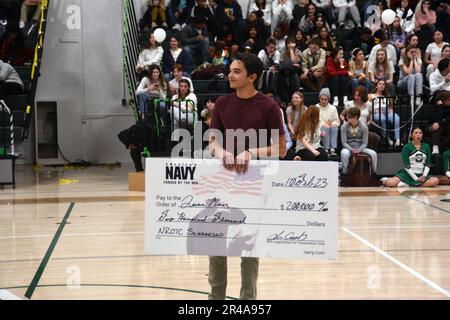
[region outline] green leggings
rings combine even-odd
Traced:
[[[443,154],[443,164],[444,172],[447,172],[449,169],[450,150],[450,149],[446,151]]]

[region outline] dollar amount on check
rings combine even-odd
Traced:
[[[247,173],[242,175],[226,170],[218,160],[149,158],[146,164],[145,231],[145,253],[152,255],[207,255],[230,256],[265,257],[285,259],[335,259],[337,254],[338,165],[334,162],[269,161],[251,161]]]

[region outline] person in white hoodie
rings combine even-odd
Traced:
[[[400,19],[400,25],[407,35],[412,34],[414,31],[416,22],[415,17],[414,11],[409,4],[409,0],[401,0],[401,4],[400,5],[396,10],[396,14]]]
[[[169,87],[166,80],[162,74],[162,73],[158,65],[151,65],[149,68],[148,75],[142,78],[136,91],[137,98],[138,96],[140,117],[143,119],[146,111],[146,105],[148,100],[156,99],[165,100],[168,93]],[[160,105],[161,112],[165,111],[165,107],[162,102]]]
[[[284,24],[289,25],[289,24],[293,17],[292,14],[293,8],[293,4],[292,0],[273,0],[272,5],[272,17],[271,32],[273,33],[274,29],[280,24]]]
[[[195,94],[190,91],[190,82],[184,78],[179,81],[179,85],[178,92],[172,98],[173,104],[169,112],[170,116],[173,120],[173,129],[175,130],[179,128],[181,124],[185,124],[181,126],[191,126],[197,116],[197,98]]]
[[[345,19],[348,13],[349,12],[350,12],[352,19],[357,25],[357,26],[361,26],[361,20],[359,11],[355,0],[333,0],[333,4],[338,10],[338,22],[340,27],[344,25],[345,23]]]
[[[432,97],[432,101],[440,91],[450,91],[450,58],[444,58],[439,61],[437,69],[430,75],[430,82],[429,80],[430,87],[430,93]]]
[[[138,61],[136,67],[136,72],[141,75],[148,71],[149,66],[153,64],[160,66],[162,60],[164,49],[156,42],[153,32],[149,38],[147,47],[139,54]]]
[[[19,75],[15,69],[11,65],[0,60],[0,100],[3,100],[7,95],[13,95],[22,94],[24,89],[24,85]]]
[[[320,103],[316,104],[320,111],[320,125],[322,133],[322,145],[326,152],[331,156],[336,156],[337,143],[340,121],[336,107],[329,103],[330,97],[330,90],[327,88],[322,88],[319,94]]]

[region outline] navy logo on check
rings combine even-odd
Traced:
[[[196,169],[196,165],[194,164],[179,164],[167,163],[165,169],[165,176],[166,180],[177,180],[186,181],[190,180],[192,181],[196,179],[194,177]]]

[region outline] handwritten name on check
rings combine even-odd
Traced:
[[[202,255],[264,257],[284,259],[335,259],[337,255],[338,165],[334,162],[268,161],[251,161],[248,172],[243,176],[231,171],[227,171],[218,160],[148,158],[146,165],[145,236],[145,253],[151,255]]]

